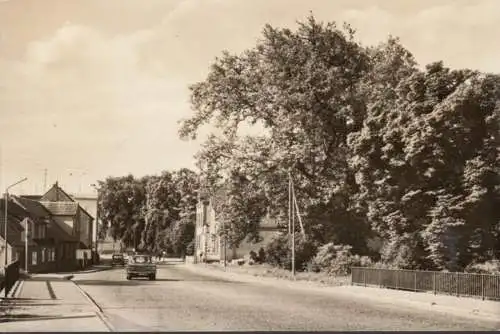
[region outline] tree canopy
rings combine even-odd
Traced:
[[[407,268],[457,269],[475,261],[490,259],[499,255],[500,211],[495,209],[500,203],[500,83],[499,76],[466,69],[451,70],[439,61],[420,68],[411,53],[394,36],[376,46],[364,46],[355,40],[355,30],[348,25],[338,28],[335,23],[320,23],[311,16],[304,22],[300,22],[296,31],[265,26],[262,37],[254,47],[239,54],[224,52],[214,62],[206,79],[190,87],[194,115],[183,121],[180,130],[181,138],[196,138],[199,128],[206,123],[216,126],[221,134],[208,136],[197,156],[198,163],[204,167],[202,178],[210,188],[224,188],[231,199],[219,208],[219,213],[237,233],[233,232],[234,243],[254,234],[262,217],[269,212],[276,217],[284,217],[287,211],[288,175],[292,176],[308,235],[321,244],[332,242],[353,246],[352,251],[362,254],[370,253],[366,239],[375,236],[382,240],[383,246],[378,255],[385,261]],[[261,128],[260,135],[244,135],[239,131],[249,126]]]

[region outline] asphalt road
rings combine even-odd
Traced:
[[[498,328],[498,323],[462,318],[394,306],[350,300],[344,296],[326,295],[312,291],[294,290],[288,287],[276,287],[221,279],[194,273],[178,265],[160,265],[156,281],[138,280],[126,281],[124,269],[120,268],[93,273],[77,275],[74,279],[84,291],[88,293],[102,309],[106,317],[117,331],[219,330],[415,330],[494,330]]]

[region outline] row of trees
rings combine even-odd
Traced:
[[[99,183],[99,215],[103,223],[101,227],[101,238],[106,234],[111,235],[114,240],[120,240],[127,246],[155,253],[165,250],[178,255],[185,255],[187,250],[191,249],[194,236],[197,196],[199,179],[196,173],[187,169],[181,169],[177,171],[165,171],[159,175],[148,176],[138,179],[130,175],[125,177],[111,177]]]
[[[362,255],[369,254],[403,268],[441,269],[458,270],[474,262],[482,262],[500,256],[500,76],[466,69],[451,70],[439,61],[420,68],[411,53],[394,37],[377,46],[365,46],[356,41],[354,30],[346,24],[341,30],[334,23],[322,24],[311,16],[294,31],[266,26],[256,46],[238,55],[223,53],[213,64],[205,80],[191,86],[191,101],[195,114],[182,122],[180,137],[195,139],[200,127],[206,124],[216,125],[219,134],[209,136],[196,158],[202,168],[201,177],[212,192],[224,189],[229,198],[217,210],[233,233],[232,244],[237,245],[246,235],[254,239],[261,218],[267,213],[285,220],[288,209],[288,172],[292,175],[308,238],[320,245],[329,243],[349,245],[352,252]],[[368,238],[377,236],[384,246],[373,254],[367,244]],[[250,125],[263,129],[258,135],[245,135],[239,130]],[[145,227],[146,239],[157,235]],[[148,206],[164,208],[153,200]],[[155,187],[145,186],[150,194]]]

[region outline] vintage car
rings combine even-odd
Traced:
[[[119,265],[124,266],[125,264],[125,259],[122,253],[116,253],[112,255],[112,266]]]
[[[129,257],[128,263],[126,269],[126,276],[128,281],[134,277],[146,277],[150,280],[156,280],[156,270],[157,272],[156,264],[154,264],[152,260],[152,256],[148,255],[133,255]]]

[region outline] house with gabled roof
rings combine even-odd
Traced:
[[[43,208],[34,203],[34,206],[16,196],[10,195],[8,205],[8,226],[7,241],[9,245],[7,263],[18,261],[21,268],[30,272],[45,272],[55,269],[55,248],[47,233],[49,222]],[[5,211],[5,199],[0,202],[0,211]],[[5,227],[3,215],[2,214],[1,227],[3,232]],[[2,248],[2,261],[5,261],[5,254]]]
[[[40,196],[33,195],[21,196],[27,200],[33,200],[41,204],[50,214],[51,218],[54,223],[50,230],[54,238],[61,241],[58,246],[56,254],[58,264],[66,268],[78,265],[76,257],[77,250],[86,250],[91,251],[92,247],[93,224],[94,218],[76,201],[67,193],[56,182],[45,194]],[[86,259],[91,260],[90,255]]]
[[[40,262],[48,257],[50,264],[41,268],[32,268],[31,271],[57,271],[74,269],[78,264],[75,253],[79,245],[78,238],[67,233],[56,221],[50,210],[38,201],[23,197],[18,197],[17,200],[25,209],[31,213],[32,217],[45,222],[47,226],[45,233],[42,234],[35,230],[31,235],[33,235],[32,239],[41,247],[39,256]],[[37,262],[31,259],[30,262]]]
[[[47,192],[38,199],[39,202],[48,209],[61,228],[68,234],[77,238],[80,241],[79,248],[84,249],[92,249],[92,235],[94,218],[76,201],[67,193],[56,182]]]

